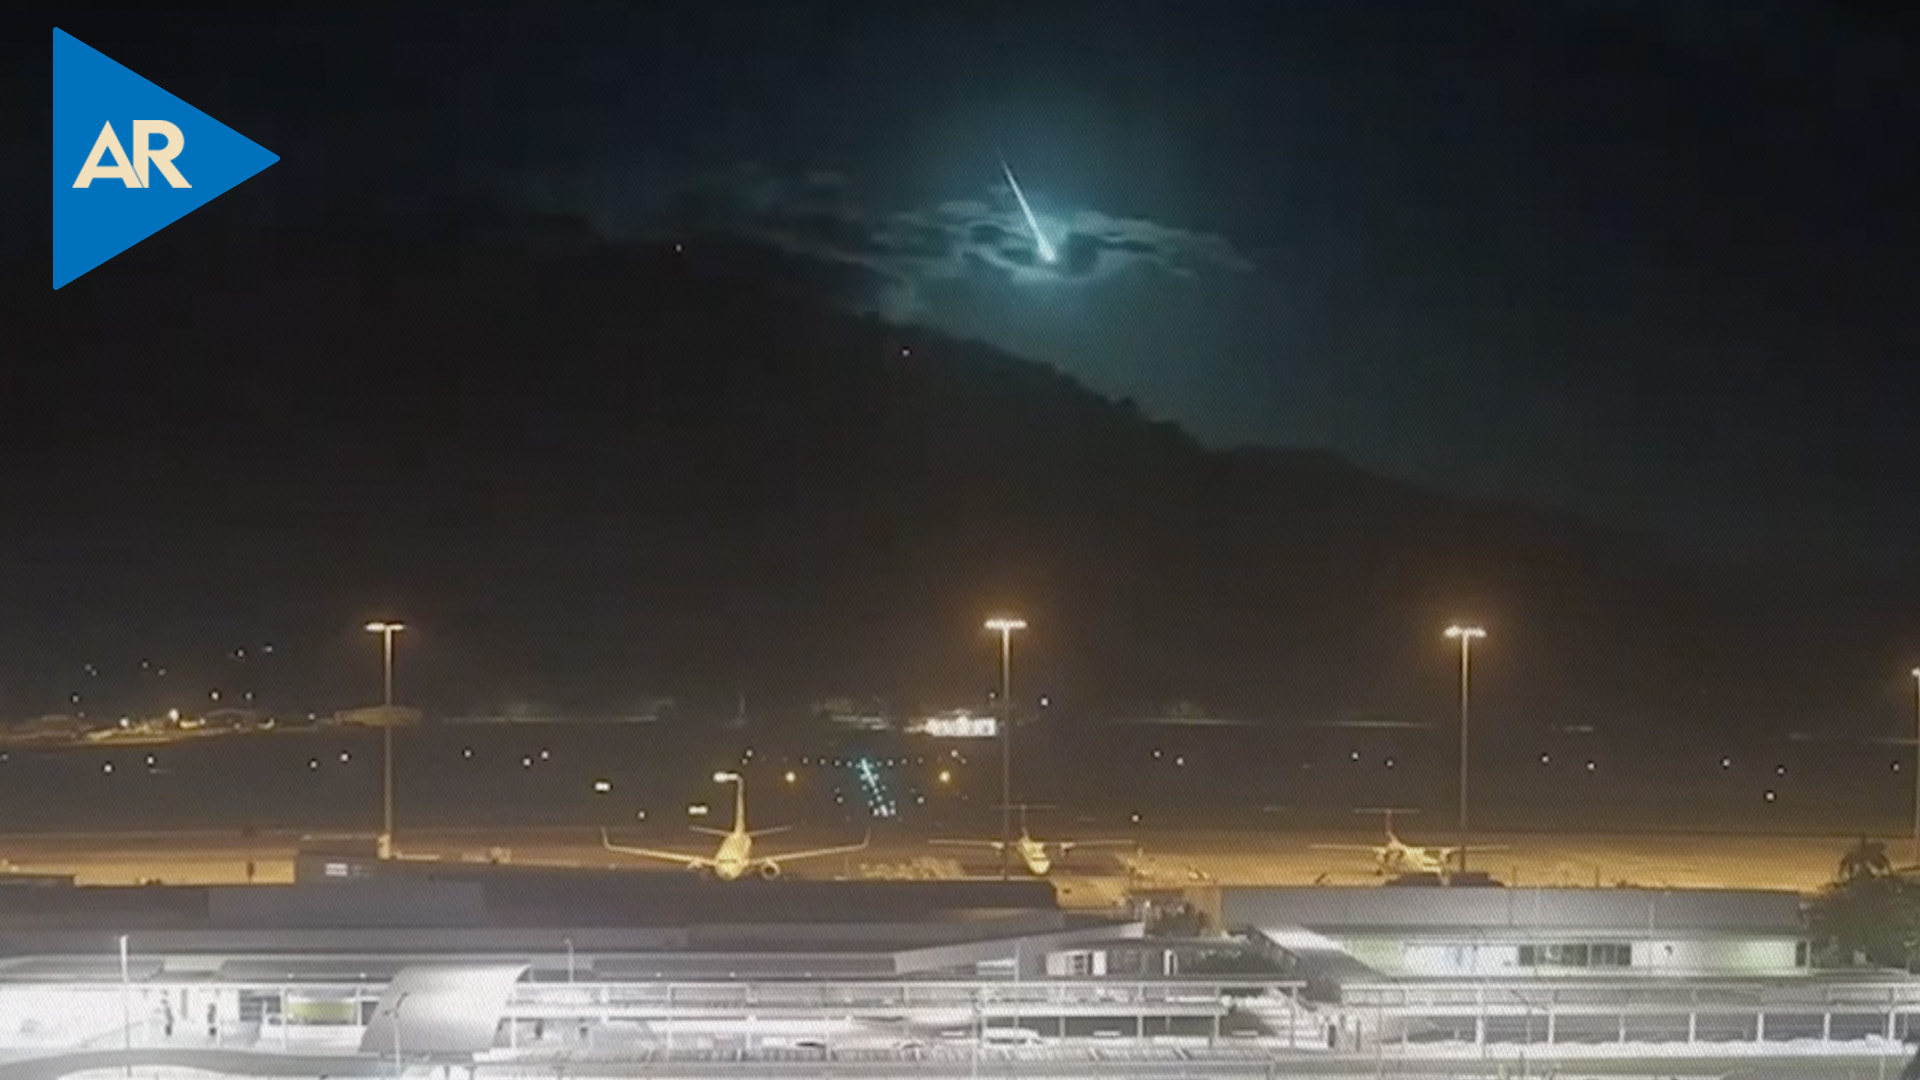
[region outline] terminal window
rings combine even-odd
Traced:
[[[1558,943],[1519,946],[1518,965],[1524,967],[1631,967],[1631,946],[1623,943]]]

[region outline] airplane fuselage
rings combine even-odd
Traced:
[[[1425,847],[1408,845],[1395,838],[1379,851],[1382,871],[1390,873],[1448,874],[1452,868],[1454,849]]]
[[[722,840],[712,864],[714,875],[721,880],[733,881],[743,877],[752,865],[752,836],[737,826],[735,830],[727,834]]]
[[[1052,861],[1044,843],[1023,835],[1016,843],[1016,852],[1024,866],[1035,876],[1043,877],[1049,874]]]

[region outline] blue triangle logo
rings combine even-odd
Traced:
[[[278,157],[56,27],[53,33],[53,289],[60,288],[279,160]]]

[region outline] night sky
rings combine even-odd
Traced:
[[[406,220],[489,201],[579,217],[611,239],[737,233],[785,248],[850,302],[1050,362],[1212,442],[1325,446],[1389,475],[1586,513],[1716,557],[1803,556],[1845,572],[1898,571],[1920,540],[1914,251],[1920,250],[1920,82],[1914,18],[1898,4],[1354,3],[741,4],[704,2],[454,14],[308,7],[289,14],[63,11],[59,25],[279,153],[283,159],[227,211],[272,229],[348,213]],[[1059,259],[1043,265],[1001,171],[1017,174]],[[45,68],[27,65],[27,90],[44,94]]]

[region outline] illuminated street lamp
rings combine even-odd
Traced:
[[[1469,776],[1470,686],[1470,667],[1471,645],[1474,640],[1487,637],[1484,628],[1456,625],[1447,627],[1445,638],[1458,640],[1460,647],[1460,665],[1459,692],[1460,714],[1459,797],[1459,870],[1464,873],[1467,868],[1469,832],[1468,802]]]
[[[383,822],[378,844],[380,858],[391,858],[393,841],[393,649],[394,635],[405,629],[404,624],[397,621],[375,621],[367,623],[364,630],[383,636],[383,703],[386,709],[383,719],[383,743],[384,755],[383,780]]]
[[[394,1074],[397,1080],[403,1075],[403,1066],[401,1032],[401,1009],[405,1002],[411,995],[411,991],[404,991],[397,995],[393,1003],[386,1012],[391,1022],[394,1063]]]
[[[120,973],[121,977],[121,1002],[123,1034],[123,1045],[130,1057],[132,1048],[131,1013],[131,992],[129,962],[129,935],[122,934],[117,937]],[[126,1075],[131,1075],[131,1061],[128,1062]]]
[[[1001,640],[1001,668],[1000,709],[1002,784],[1001,813],[1002,820],[1000,854],[1001,858],[1000,874],[1003,879],[1009,876],[1009,858],[1012,845],[1011,820],[1011,756],[1012,701],[1010,682],[1011,658],[1011,636],[1014,631],[1027,629],[1027,624],[1022,618],[1001,616],[987,619],[983,628],[999,633]]]

